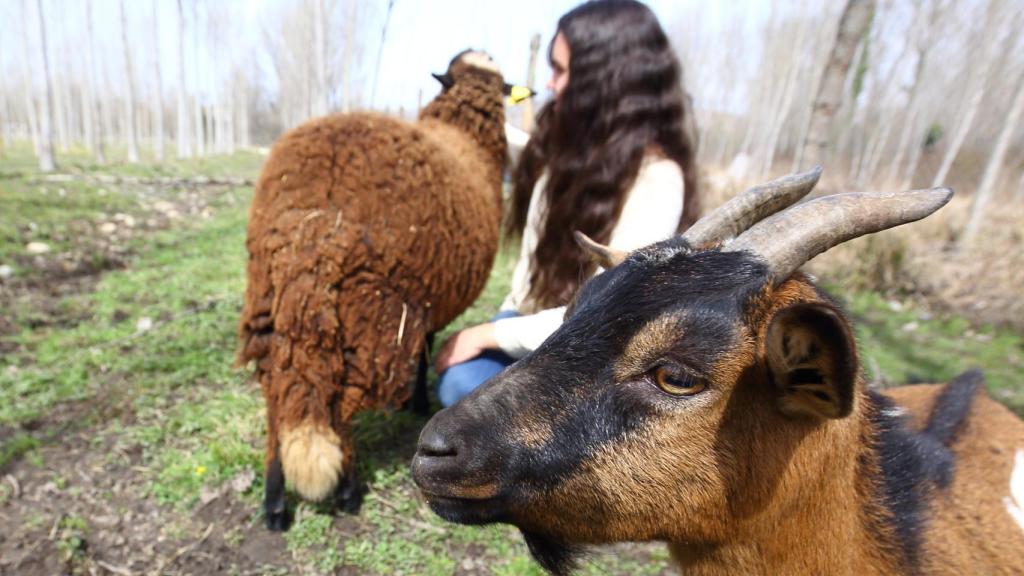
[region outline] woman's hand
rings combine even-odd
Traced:
[[[486,323],[461,330],[450,336],[442,345],[435,359],[435,371],[439,374],[453,365],[461,363],[474,358],[489,349],[498,348],[494,333],[494,327],[492,323]]]

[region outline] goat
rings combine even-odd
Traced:
[[[577,238],[606,271],[583,286],[567,310],[565,323],[540,347],[452,407],[435,415],[422,432],[412,466],[414,478],[433,510],[446,520],[470,524],[504,522],[519,527],[535,559],[553,573],[568,573],[584,546],[622,541],[667,541],[674,562],[685,574],[1024,574],[1024,422],[984,394],[982,374],[970,371],[944,386],[916,385],[878,392],[865,387],[851,324],[836,304],[797,268],[813,256],[852,238],[923,218],[945,204],[953,193],[947,189],[825,196],[779,212],[811,190],[821,169],[748,190],[677,237],[625,255]]]

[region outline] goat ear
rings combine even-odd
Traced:
[[[432,75],[436,80],[440,82],[442,86],[446,89],[450,88],[455,83],[450,73],[441,74],[433,73]]]
[[[766,336],[766,354],[768,367],[777,390],[780,410],[787,415],[810,417],[821,419],[846,417],[851,413],[854,401],[857,372],[857,360],[856,345],[849,324],[839,311],[829,306],[820,304],[799,304],[779,310],[770,321]]]

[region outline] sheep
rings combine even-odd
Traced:
[[[486,54],[467,50],[453,58],[445,75],[436,75],[443,91],[424,108],[415,124],[376,113],[339,114],[312,120],[288,132],[276,142],[257,181],[247,232],[247,287],[239,328],[238,364],[254,363],[267,408],[265,515],[268,529],[287,529],[285,482],[306,500],[319,501],[333,494],[338,507],[356,510],[360,496],[350,422],[356,411],[399,405],[410,397],[408,382],[413,365],[424,354],[426,338],[466,309],[483,289],[496,254],[501,212],[501,181],[507,153],[504,131],[504,84],[498,67]]]
[[[436,414],[423,430],[412,465],[414,479],[434,511],[447,520],[465,523],[509,522],[521,530],[534,557],[552,573],[567,573],[584,546],[620,541],[665,540],[681,573],[701,575],[752,574],[1023,574],[1024,565],[1024,422],[985,394],[981,372],[967,372],[945,385],[917,385],[876,392],[865,385],[849,318],[798,268],[809,258],[851,238],[923,218],[949,201],[950,189],[824,196],[757,221],[793,202],[813,187],[820,170],[773,182],[734,199],[681,235],[624,256],[579,237],[580,242],[607,271],[586,283],[569,307],[565,323],[540,347],[451,408]]]

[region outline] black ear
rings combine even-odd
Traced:
[[[857,372],[857,355],[855,341],[849,324],[839,311],[824,304],[799,304],[779,310],[771,319],[766,336],[766,351],[768,366],[778,393],[780,410],[791,416],[808,416],[819,419],[846,417],[851,413],[854,401]]]
[[[446,89],[451,88],[454,83],[454,81],[450,73],[441,74],[433,73],[432,76],[441,83],[442,87]]]

